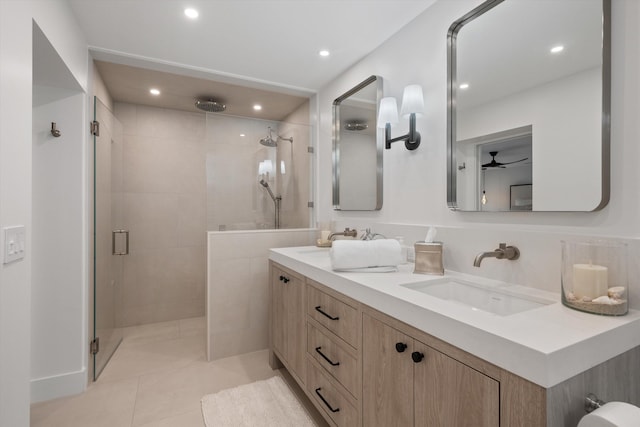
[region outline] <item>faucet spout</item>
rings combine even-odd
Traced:
[[[486,258],[493,257],[500,259],[503,255],[503,253],[497,250],[496,251],[484,252],[481,253],[476,256],[473,263],[474,267],[480,267],[481,265],[482,260]]]
[[[507,246],[506,243],[500,243],[498,248],[493,251],[479,253],[475,258],[473,263],[474,267],[480,267],[483,259],[493,257],[497,259],[515,260],[519,258],[520,252],[518,248],[514,246]]]

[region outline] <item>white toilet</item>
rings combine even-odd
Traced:
[[[579,422],[578,427],[640,427],[640,408],[629,403],[621,402],[610,402],[604,404],[590,413],[584,416]]]

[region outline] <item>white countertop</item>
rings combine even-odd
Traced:
[[[563,306],[560,301],[560,295],[522,286],[509,286],[510,290],[556,302],[534,309],[505,316],[474,310],[466,306],[418,292],[399,285],[439,279],[443,277],[413,274],[413,264],[402,265],[396,273],[339,273],[331,270],[329,249],[310,246],[270,249],[270,259],[343,294],[432,335],[541,386],[549,388],[639,345],[640,341],[640,312],[631,309],[627,315],[618,317],[602,316],[584,313]],[[469,278],[489,285],[496,284],[505,286],[499,282],[447,271],[445,277]]]

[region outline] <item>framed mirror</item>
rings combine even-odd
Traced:
[[[359,211],[380,210],[382,206],[382,185],[384,140],[381,129],[376,126],[378,107],[382,94],[382,78],[378,76],[371,76],[333,101],[333,204],[335,210],[348,210]]]
[[[609,202],[610,103],[610,0],[488,0],[452,24],[448,34],[448,205],[452,210],[473,211],[597,211]]]

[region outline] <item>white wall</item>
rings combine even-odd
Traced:
[[[639,104],[640,46],[640,3],[633,0],[613,0],[612,32],[611,201],[602,211],[588,213],[512,213],[470,213],[449,211],[446,202],[446,34],[451,23],[482,2],[478,0],[445,1],[440,0],[376,50],[319,92],[319,163],[318,168],[320,221],[335,220],[335,229],[345,225],[361,228],[367,224],[389,224],[431,224],[447,227],[447,233],[458,233],[445,246],[447,267],[503,279],[513,279],[530,286],[551,286],[558,292],[559,270],[554,268],[560,255],[559,240],[563,235],[598,236],[622,236],[633,239],[640,237],[640,176],[638,142],[640,138]],[[399,144],[384,152],[384,205],[380,212],[334,212],[331,207],[331,101],[370,74],[380,75],[384,80],[384,95],[401,98],[403,87],[416,82],[424,87],[426,115],[417,121],[418,130],[422,135],[422,146],[410,153]],[[512,238],[525,249],[520,260],[510,265],[490,262],[475,270],[470,266],[475,253],[494,249],[498,243]],[[407,122],[392,132],[394,137],[407,131]]]
[[[70,10],[65,2],[53,0],[29,1],[11,1],[1,0],[0,5],[0,99],[0,227],[22,224],[27,226],[27,253],[24,261],[0,266],[0,426],[29,426],[29,402],[31,305],[31,246],[32,104],[32,27],[33,20],[39,25],[83,89],[87,87],[87,46]]]
[[[637,219],[639,209],[638,150],[636,142],[640,133],[637,117],[639,111],[637,75],[640,71],[640,54],[637,49],[640,33],[636,24],[640,14],[640,4],[630,0],[613,0],[612,124],[611,201],[604,210],[593,213],[537,213],[523,214],[501,213],[481,214],[449,211],[446,204],[446,36],[449,25],[482,1],[470,0],[450,2],[441,0],[436,3],[378,49],[319,92],[320,115],[319,169],[321,214],[323,218],[363,218],[384,222],[414,223],[418,224],[429,223],[457,226],[491,224],[524,225],[569,228],[585,233],[638,236],[640,223]],[[399,145],[384,152],[384,190],[385,204],[380,212],[363,213],[335,212],[331,210],[331,100],[372,73],[383,76],[385,96],[401,98],[403,86],[412,83],[423,84],[427,114],[416,122],[422,137],[422,144],[418,150],[410,153]],[[401,134],[408,127],[405,122],[393,135]]]
[[[33,108],[33,153],[32,274],[32,325],[31,329],[32,349],[31,361],[32,401],[39,401],[81,392],[86,385],[86,362],[83,357],[87,352],[87,344],[85,339],[86,321],[84,316],[86,280],[83,267],[85,252],[83,228],[79,225],[83,224],[83,159],[86,142],[82,117],[85,99],[83,92]],[[49,131],[52,120],[56,122],[62,136],[54,138]],[[38,86],[34,91],[43,90]]]

